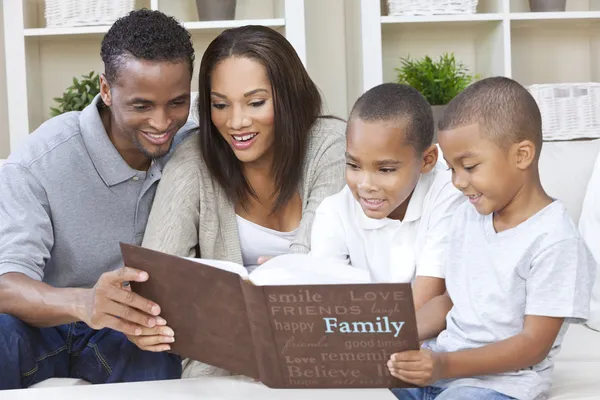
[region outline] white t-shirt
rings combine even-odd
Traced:
[[[289,253],[290,251],[289,247],[297,232],[297,228],[289,232],[280,232],[257,224],[236,215],[243,264],[247,269],[249,273],[258,266],[258,258],[262,256],[274,257]]]
[[[311,235],[311,254],[320,257],[328,257],[370,272],[373,282],[411,282],[416,275],[436,277],[444,277],[443,268],[445,257],[448,228],[453,214],[458,205],[466,201],[466,197],[451,184],[451,172],[439,161],[432,171],[420,177],[411,198],[403,221],[388,219],[372,219],[367,217],[347,186],[340,192],[323,200],[316,212]]]
[[[548,356],[541,362],[533,367],[501,374],[435,382],[434,386],[444,387],[467,386],[484,387],[522,400],[546,398],[552,383],[553,359],[558,352],[569,323],[582,323],[588,318],[590,295],[595,276],[596,263],[562,203],[556,200],[516,227],[497,233],[493,227],[492,214],[481,216],[469,202],[458,208],[452,221],[446,270],[446,287],[454,305],[446,317],[447,328],[436,338],[423,345],[439,352],[450,352],[481,347],[507,339],[522,332],[525,315],[533,315],[565,318],[566,320]]]

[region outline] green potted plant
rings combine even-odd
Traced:
[[[73,83],[65,91],[62,96],[52,99],[58,104],[57,107],[51,107],[50,109],[52,117],[71,111],[80,111],[90,104],[94,98],[100,91],[99,84],[99,76],[93,70],[87,75],[81,75],[82,79],[73,78]]]
[[[408,57],[401,59],[402,64],[400,68],[395,68],[397,75],[397,83],[407,84],[415,88],[425,97],[432,107],[436,129],[436,136],[435,140],[437,140],[437,124],[444,111],[446,105],[459,93],[475,80],[478,79],[478,75],[474,75],[470,74],[468,69],[461,63],[457,61],[454,54],[443,53],[437,61],[428,56],[421,59],[413,60]]]

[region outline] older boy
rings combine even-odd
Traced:
[[[462,205],[453,217],[446,271],[447,295],[454,305],[446,317],[446,329],[434,340],[426,342],[420,351],[409,351],[392,355],[388,365],[393,376],[426,388],[394,391],[399,398],[476,399],[541,399],[547,397],[551,384],[553,363],[569,323],[582,323],[588,316],[591,287],[595,277],[595,262],[561,202],[548,196],[540,183],[538,161],[542,145],[541,118],[537,105],[526,89],[508,78],[498,77],[482,80],[468,87],[449,104],[439,126],[439,141],[452,174],[454,185],[468,197],[471,204]],[[447,311],[445,304],[434,299],[418,313],[422,338],[434,336]]]
[[[351,113],[347,129],[347,152],[346,187],[339,193],[324,200],[317,210],[311,238],[311,254],[349,263],[354,267],[368,271],[376,282],[414,282],[414,301],[417,309],[427,301],[445,291],[443,264],[445,257],[448,225],[457,206],[466,200],[452,185],[449,172],[438,160],[438,147],[432,144],[434,129],[431,107],[420,93],[410,86],[391,83],[386,83],[368,90],[357,101]]]

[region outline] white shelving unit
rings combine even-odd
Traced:
[[[348,90],[350,107],[362,92],[381,83],[396,81],[396,68],[401,66],[401,57],[420,58],[426,55],[436,58],[444,52],[452,53],[474,73],[484,77],[500,75],[510,77],[525,85],[541,83],[590,82],[600,80],[600,0],[567,0],[567,10],[563,12],[530,12],[527,0],[479,0],[477,13],[471,15],[383,16],[380,2],[372,0],[355,1],[353,8],[346,10],[347,52],[355,54],[360,61],[354,65],[348,64]]]
[[[10,94],[8,105],[8,130],[10,149],[16,148],[28,134],[49,118],[50,107],[54,105],[53,98],[61,96],[66,87],[70,85],[73,77],[78,77],[91,71],[102,72],[103,68],[100,56],[101,41],[109,26],[72,27],[68,28],[45,28],[44,0],[1,0],[3,9],[4,35],[6,55],[6,92]],[[284,34],[294,47],[302,60],[306,64],[305,24],[304,19],[304,0],[237,0],[236,20],[220,21],[197,21],[197,13],[194,0],[136,0],[136,9],[145,8],[162,11],[179,19],[192,34],[196,55],[196,62],[192,90],[197,86],[197,74],[204,49],[223,29],[252,24],[269,26]]]

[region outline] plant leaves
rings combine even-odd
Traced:
[[[418,60],[412,60],[409,56],[405,58],[401,58],[401,64],[400,68],[395,68],[397,75],[397,83],[407,84],[413,87],[421,93],[431,105],[445,105],[453,98],[475,80],[479,79],[479,75],[471,75],[466,67],[461,63],[457,61],[453,53],[445,53],[440,56],[438,60],[433,60],[430,56],[426,56]]]
[[[74,77],[72,79],[72,85],[66,88],[61,97],[54,97],[53,100],[58,105],[55,107],[50,107],[50,115],[53,117],[69,111],[81,111],[92,102],[94,98],[99,92],[99,75],[92,71],[90,73],[81,75],[81,81]]]

